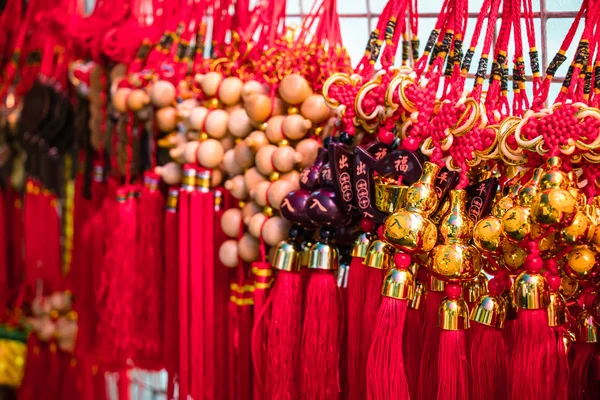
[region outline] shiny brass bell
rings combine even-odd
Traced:
[[[550,293],[548,283],[544,275],[537,273],[532,273],[525,271],[517,276],[514,283],[514,289],[513,298],[514,302],[519,309],[530,310],[535,310],[544,309],[548,307],[550,300],[549,293]]]
[[[467,304],[461,296],[455,299],[445,298],[442,302],[438,310],[438,327],[444,330],[462,330],[470,328],[469,317],[469,313]]]
[[[548,323],[550,327],[557,327],[562,326],[566,324],[568,318],[566,304],[564,298],[560,292],[550,292],[550,296],[548,308]]]
[[[501,296],[494,296],[490,294],[483,294],[477,301],[470,313],[470,319],[481,324],[496,328],[503,328],[507,312],[507,307],[505,299]]]
[[[599,328],[597,324],[594,320],[589,310],[583,309],[578,316],[577,321],[576,337],[577,341],[584,343],[598,343],[598,332]]]
[[[281,241],[277,246],[274,255],[272,263],[272,267],[277,270],[282,271],[292,272],[296,272],[300,270],[300,254],[293,244],[285,241]]]
[[[388,270],[383,283],[382,294],[384,296],[400,300],[413,300],[415,293],[415,277],[410,269],[400,269],[393,267]]]
[[[313,245],[310,249],[310,260],[308,266],[309,269],[314,269],[330,271],[337,271],[339,266],[339,256],[337,247],[330,243],[333,233],[323,228],[320,233],[321,240]]]
[[[363,262],[366,266],[377,269],[387,269],[390,267],[391,259],[393,254],[393,250],[392,246],[381,240],[373,240],[369,246],[365,255],[364,262]]]

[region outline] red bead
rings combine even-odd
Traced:
[[[503,290],[503,283],[501,278],[495,277],[488,282],[488,289],[489,293],[493,296],[497,296],[501,294]]]
[[[453,284],[448,284],[445,289],[446,296],[450,299],[458,299],[460,296],[462,292],[462,288],[459,284],[451,283]]]
[[[373,232],[375,228],[375,221],[371,220],[373,219],[366,218],[362,218],[360,222],[360,225],[361,229],[365,232]]]
[[[384,238],[384,234],[383,225],[382,225],[378,228],[377,233],[379,237],[379,238],[383,239]]]
[[[418,141],[416,138],[411,137],[404,139],[402,142],[402,147],[406,150],[413,152],[414,152],[418,149],[419,145]]]
[[[394,262],[396,266],[397,269],[406,269],[410,266],[411,262],[411,256],[405,253],[399,252],[394,255]]]
[[[525,260],[525,268],[527,272],[532,273],[538,273],[542,270],[543,266],[543,261],[539,255],[534,253],[532,253],[527,256]]]
[[[549,274],[546,278],[548,282],[551,291],[555,292],[559,290],[561,284],[561,280],[560,276],[553,274]]]
[[[388,145],[392,144],[395,138],[395,137],[394,133],[388,130],[383,130],[378,133],[378,140],[383,143]]]
[[[556,261],[553,259],[548,259],[550,260],[546,260],[546,265],[545,267],[547,271],[554,275],[558,275],[558,269]]]

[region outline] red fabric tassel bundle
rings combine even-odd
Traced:
[[[7,232],[6,228],[5,207],[4,193],[0,188],[0,305],[2,308],[2,314],[7,305],[9,284],[8,273],[8,261],[6,244],[8,243],[5,236]]]
[[[525,270],[514,281],[515,302],[519,309],[515,323],[515,335],[512,354],[509,366],[509,400],[543,399],[553,397],[552,386],[553,375],[546,371],[555,369],[551,355],[555,340],[554,331],[548,325],[548,315],[546,309],[549,302],[547,281],[540,272],[544,263],[539,256],[539,250],[535,247],[525,259]],[[530,285],[531,280],[539,281],[542,285]],[[524,298],[537,300],[525,302]]]
[[[314,270],[311,274],[307,290],[302,334],[301,355],[301,367],[300,376],[301,382],[300,391],[302,399],[334,399],[339,397],[339,359],[343,312],[341,300],[336,278],[330,271]]]
[[[473,399],[481,399],[488,398],[500,400],[508,398],[507,383],[507,376],[508,354],[504,339],[502,327],[506,305],[501,295],[502,287],[498,278],[494,278],[488,283],[489,294],[483,295],[474,306],[471,315],[472,322],[470,330],[471,345],[469,358],[472,374],[471,385],[471,395]]]
[[[164,303],[164,328],[163,357],[165,365],[169,378],[167,391],[167,395],[169,399],[173,397],[174,391],[175,376],[178,375],[179,367],[179,321],[178,308],[179,284],[178,261],[178,222],[177,205],[179,189],[171,186],[168,191],[168,195],[166,209],[164,216],[164,252],[165,280]]]
[[[394,256],[395,268],[390,269],[386,275],[382,291],[383,299],[380,306],[375,324],[373,339],[366,367],[367,379],[367,398],[375,400],[383,400],[395,398],[402,399],[409,399],[410,395],[405,373],[403,354],[403,342],[405,322],[409,302],[414,295],[415,283],[412,272],[408,268],[411,262],[409,255],[403,253],[399,253]]]
[[[576,335],[576,341],[573,345],[572,356],[570,364],[570,371],[568,379],[568,400],[585,400],[595,398],[593,393],[594,383],[593,385],[594,377],[592,371],[595,356],[598,350],[598,344],[586,342],[587,338],[582,335]],[[578,326],[585,326],[585,321],[594,321],[588,310],[582,310],[578,318]]]
[[[362,317],[361,346],[361,365],[363,369],[366,367],[373,335],[375,329],[377,316],[381,300],[381,289],[385,274],[385,269],[383,269],[367,266],[366,278],[365,301]],[[362,370],[361,375],[364,379],[367,373]]]
[[[136,271],[134,306],[136,310],[135,315],[134,337],[135,361],[138,366],[145,369],[160,369],[162,358],[163,312],[164,273],[163,260],[163,233],[162,226],[164,206],[164,199],[158,188],[159,178],[153,173],[145,173],[144,183],[138,203],[138,219],[139,223],[138,244],[138,253]]]
[[[266,379],[266,362],[268,337],[265,333],[270,320],[270,310],[266,308],[267,298],[272,282],[272,272],[270,264],[265,261],[265,249],[261,239],[260,249],[262,261],[252,263],[251,271],[254,278],[254,286],[253,299],[254,307],[253,314],[254,318],[251,347],[254,370],[254,377],[253,386],[255,399],[261,399],[265,398],[265,392],[264,383]]]
[[[417,280],[415,286],[415,293],[413,298],[409,305],[405,323],[405,328],[403,332],[403,353],[406,377],[410,393],[411,398],[418,398],[419,367],[422,348],[422,332],[425,319],[424,304],[424,300],[426,295],[426,288],[425,283],[427,276],[425,268],[419,268],[417,275]]]
[[[440,330],[437,326],[438,314],[438,308],[444,298],[444,292],[435,286],[441,282],[430,277],[430,284],[425,303],[425,319],[422,334],[422,349],[419,370],[419,397],[427,400],[436,398],[437,394],[438,380],[438,363],[440,336]]]

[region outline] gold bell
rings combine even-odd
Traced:
[[[272,267],[277,270],[281,271],[294,272],[298,272],[300,269],[300,254],[297,250],[294,245],[285,241],[283,241],[278,244],[275,251],[272,263]]]
[[[327,243],[322,242],[318,242],[312,246],[310,250],[310,260],[308,266],[309,269],[316,269],[330,271],[337,271],[339,264],[339,260],[337,247],[331,245]]]
[[[373,235],[370,233],[361,233],[357,238],[354,243],[354,245],[351,254],[352,257],[365,258],[368,249],[372,241]]]
[[[594,320],[591,314],[588,310],[584,309],[579,313],[577,320],[577,324],[576,337],[577,341],[584,343],[598,343],[598,326]]]
[[[463,297],[459,297],[455,299],[444,298],[438,310],[438,327],[445,330],[462,330],[470,328],[468,307]]]
[[[563,326],[567,321],[567,310],[565,300],[560,292],[550,292],[550,296],[548,308],[548,323],[550,327],[556,327]]]
[[[470,314],[470,319],[481,324],[496,328],[503,328],[507,315],[507,305],[505,299],[501,296],[494,296],[490,294],[483,294],[477,301]]]
[[[468,244],[472,237],[472,233],[474,224],[472,219],[468,215],[466,211],[466,191],[462,190],[454,190],[450,192],[451,204],[449,213],[443,220],[440,226],[440,233],[444,239],[444,243],[437,246],[431,251],[429,270],[436,276],[441,279],[452,282],[470,280],[474,278],[480,273],[482,265],[482,260],[480,252],[475,247]]]
[[[513,298],[514,302],[519,309],[530,310],[535,310],[544,309],[548,307],[550,301],[549,294],[549,286],[547,280],[542,274],[536,273],[531,273],[524,271],[517,276],[514,283],[514,289]]]
[[[413,300],[415,293],[415,277],[410,269],[404,269],[390,268],[386,274],[383,284],[382,295],[388,297],[400,300]]]
[[[390,245],[383,241],[379,240],[373,240],[369,246],[364,258],[364,264],[369,267],[379,269],[385,269],[389,268],[393,251],[393,249]]]
[[[478,301],[480,297],[484,295],[488,292],[487,288],[488,280],[486,276],[481,272],[474,280],[468,281],[463,284],[463,290],[467,303],[474,303]]]

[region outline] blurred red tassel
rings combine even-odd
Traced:
[[[362,317],[361,348],[361,365],[364,370],[360,372],[364,380],[366,373],[365,369],[370,352],[372,338],[375,328],[375,323],[381,301],[381,290],[386,270],[367,266],[365,286],[365,303]]]
[[[20,193],[10,188],[7,189],[7,208],[9,211],[6,216],[7,218],[7,240],[8,272],[9,286],[11,289],[11,298],[15,297],[18,289],[21,285],[24,276],[23,241],[24,237],[23,218],[23,204]]]
[[[509,399],[514,400],[523,400],[551,398],[552,378],[547,372],[549,368],[555,368],[549,364],[551,360],[550,353],[556,338],[554,332],[548,325],[548,317],[545,309],[535,310],[520,309],[517,315],[513,352],[509,366]]]
[[[472,322],[470,335],[472,339],[470,357],[470,363],[472,374],[472,386],[471,395],[473,399],[493,399],[502,400],[508,398],[506,375],[507,377],[507,352],[502,329],[481,324],[477,322]]]
[[[370,353],[366,367],[367,379],[367,398],[375,400],[400,399],[409,399],[410,395],[405,373],[404,363],[402,354],[403,342],[403,333],[408,305],[408,301],[384,296],[377,315]]]
[[[592,369],[594,358],[598,349],[597,343],[574,342],[573,357],[570,366],[570,372],[568,382],[568,400],[590,400],[595,398],[592,393],[592,384],[593,378]]]
[[[164,199],[158,188],[159,177],[153,173],[146,173],[144,177],[144,184],[138,202],[138,224],[139,228],[138,239],[138,256],[136,262],[136,272],[134,304],[136,311],[134,334],[135,361],[138,366],[145,369],[161,369],[162,353],[163,315],[164,270],[163,261],[163,233],[162,226],[164,206]]]
[[[438,364],[440,336],[441,330],[437,327],[438,315],[438,308],[445,296],[443,291],[433,291],[430,286],[425,302],[425,320],[423,326],[421,345],[422,351],[419,367],[419,397],[425,400],[435,399],[437,395],[438,379]]]
[[[334,399],[339,398],[339,359],[343,312],[341,300],[336,278],[330,271],[322,271],[316,270],[311,273],[306,295],[306,302],[302,334],[301,355],[301,399]]]
[[[21,385],[18,392],[18,398],[21,400],[36,400],[40,398],[40,392],[44,387],[43,382],[42,382],[46,372],[45,365],[44,355],[42,354],[39,341],[35,334],[30,334],[27,341],[27,355],[24,370],[24,374]]]
[[[265,386],[265,399],[277,399],[288,398],[292,400],[297,400],[299,396],[300,349],[302,329],[302,316],[303,292],[301,276],[299,272],[279,271],[269,298],[271,310],[270,320],[267,329],[268,344],[266,357]]]
[[[364,257],[352,257],[348,280],[348,305],[347,309],[348,327],[348,354],[347,358],[348,370],[349,394],[348,398],[351,400],[360,400],[365,398],[366,392],[366,387],[365,366],[361,362],[361,354],[362,320],[364,311],[366,296],[366,285],[367,267],[363,263]]]
[[[179,321],[178,308],[179,284],[178,261],[178,224],[177,205],[179,189],[174,187],[170,187],[168,193],[167,204],[166,211],[164,215],[164,250],[165,280],[164,303],[164,328],[163,357],[165,365],[169,378],[168,382],[167,395],[168,399],[172,399],[174,395],[174,385],[175,381],[174,377],[178,374],[179,368]]]
[[[61,364],[61,370],[60,387],[59,392],[60,394],[59,399],[72,400],[84,398],[85,394],[80,391],[81,385],[80,377],[78,375],[78,370],[82,366],[78,366],[77,359],[69,353],[60,351],[59,355]]]
[[[426,272],[426,268],[420,268],[417,274],[417,278],[414,297],[410,303],[407,313],[403,335],[403,352],[405,372],[411,398],[418,399],[418,389],[419,371],[422,343],[422,335],[425,318],[424,305],[426,294],[425,290]]]
[[[266,379],[266,363],[267,339],[266,330],[270,320],[270,312],[266,307],[268,293],[272,283],[272,272],[270,264],[265,261],[252,262],[251,272],[254,278],[254,290],[253,294],[254,312],[254,322],[252,332],[252,340],[251,347],[254,370],[254,381],[253,385],[254,393],[254,399],[261,399],[265,398],[264,384]],[[265,254],[264,243],[260,243],[261,259],[265,260]]]

